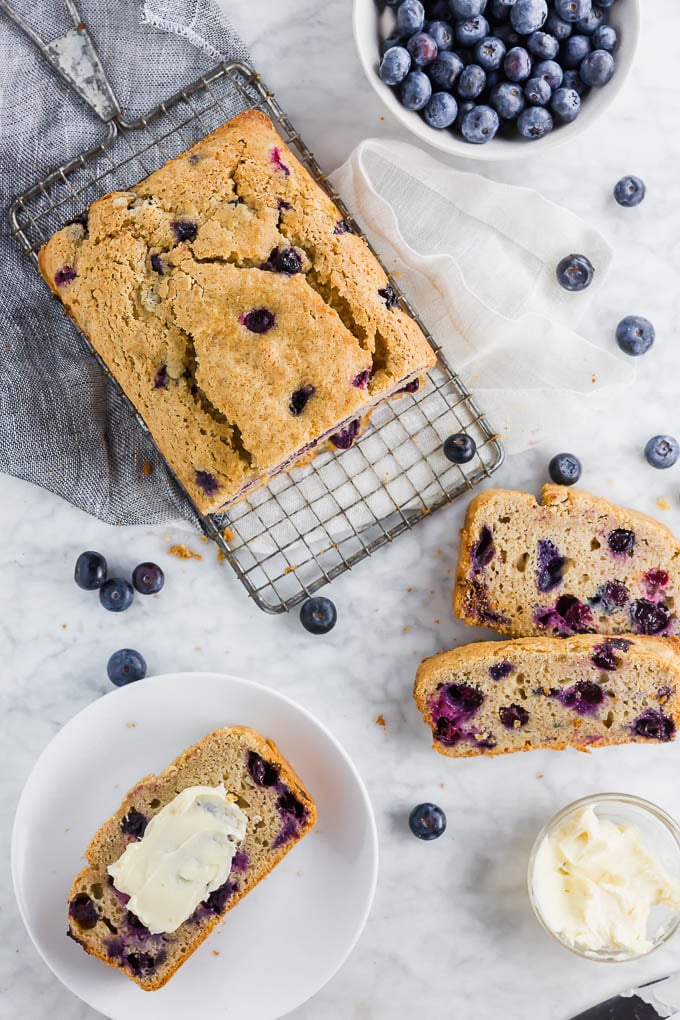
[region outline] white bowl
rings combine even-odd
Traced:
[[[523,158],[553,149],[570,140],[574,141],[602,116],[622,87],[632,67],[640,33],[640,0],[618,0],[610,10],[610,22],[617,31],[619,42],[615,51],[616,70],[608,85],[599,89],[592,89],[584,101],[582,111],[576,121],[556,128],[543,138],[533,141],[496,137],[484,145],[470,144],[449,129],[439,130],[430,127],[417,112],[407,110],[401,104],[393,88],[383,83],[378,76],[380,57],[380,41],[392,33],[395,22],[394,9],[386,7],[382,13],[375,0],[354,0],[353,17],[354,36],[360,60],[370,83],[387,108],[418,139],[449,154],[470,159],[487,161]]]

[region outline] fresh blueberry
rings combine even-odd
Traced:
[[[494,33],[505,44],[508,49],[518,46],[522,40],[519,34],[515,31],[510,23],[506,22],[505,24],[501,23],[494,26]]]
[[[570,36],[572,31],[572,27],[570,23],[561,18],[555,12],[550,12],[547,20],[545,24],[545,31],[556,37],[561,43]]]
[[[337,611],[333,602],[325,597],[314,597],[306,600],[300,610],[300,620],[304,628],[311,633],[317,635],[327,633],[334,628],[337,620]]]
[[[630,614],[634,632],[646,635],[654,635],[659,634],[666,629],[670,621],[670,614],[666,606],[661,603],[656,604],[647,599],[643,598],[631,603]]]
[[[134,590],[131,584],[127,580],[120,578],[111,578],[104,582],[99,590],[99,597],[102,606],[109,611],[116,612],[122,612],[128,609],[132,603],[134,598]]]
[[[295,275],[301,271],[302,267],[302,260],[299,252],[295,247],[275,248],[270,255],[269,262],[275,271],[289,275]]]
[[[587,288],[592,282],[595,271],[593,265],[587,257],[581,254],[570,254],[562,259],[558,264],[556,271],[557,281],[564,289],[573,292],[581,291]]]
[[[264,334],[275,325],[275,315],[269,310],[265,308],[258,308],[245,313],[241,316],[239,321],[250,331],[257,334]]]
[[[489,24],[483,16],[479,15],[457,23],[455,30],[457,42],[464,47],[472,47],[486,37],[489,33]]]
[[[132,574],[132,582],[134,587],[140,594],[151,595],[158,593],[163,588],[165,577],[162,568],[153,562],[145,562],[136,566]]]
[[[74,577],[75,583],[84,590],[98,590],[106,580],[107,574],[107,561],[100,553],[93,551],[86,551],[79,555],[75,564]]]
[[[586,35],[594,35],[595,32],[606,23],[606,17],[602,10],[599,6],[593,5],[591,11],[577,22],[575,27],[577,31]]]
[[[419,110],[424,108],[429,101],[432,93],[432,89],[430,81],[426,74],[421,71],[412,71],[406,77],[402,85],[401,98],[402,103],[407,109],[414,110]]]
[[[545,107],[550,100],[552,92],[549,84],[545,79],[536,77],[531,79],[524,85],[524,94],[528,103],[537,107]]]
[[[529,38],[527,42],[527,48],[532,55],[540,60],[552,60],[556,59],[559,52],[559,42],[556,37],[548,33],[541,31],[535,31]]]
[[[397,10],[397,24],[399,32],[404,36],[410,36],[421,31],[423,27],[425,18],[425,13],[423,5],[417,0],[403,0]]]
[[[510,11],[510,18],[512,25],[519,34],[528,35],[542,28],[548,16],[548,8],[546,0],[517,0]]]
[[[506,78],[511,82],[515,83],[527,80],[531,72],[532,64],[531,58],[527,50],[519,46],[515,46],[508,51],[504,60],[504,70]]]
[[[486,85],[487,78],[483,69],[474,63],[464,68],[459,77],[457,85],[457,90],[458,94],[461,99],[474,99],[480,96]]]
[[[556,61],[550,60],[539,62],[534,67],[532,73],[534,77],[541,78],[548,82],[550,87],[553,91],[557,89],[561,86],[563,79],[563,69]]]
[[[414,807],[409,816],[409,826],[412,833],[420,839],[429,841],[437,838],[442,835],[446,828],[446,816],[442,809],[432,803],[424,803]]]
[[[474,53],[477,64],[482,67],[485,71],[493,71],[499,69],[506,54],[506,48],[503,42],[499,39],[492,36],[488,36],[475,45]]]
[[[640,204],[646,196],[646,186],[643,180],[637,176],[629,175],[621,178],[614,187],[614,196],[618,204],[624,207],[634,207]]]
[[[450,21],[451,10],[448,0],[433,0],[428,5],[428,11],[431,21],[443,21],[447,23]]]
[[[510,82],[502,82],[495,86],[490,95],[490,104],[496,111],[501,118],[509,120],[515,119],[523,109],[525,104],[524,96],[521,85]]]
[[[435,41],[431,36],[424,32],[420,32],[412,35],[407,44],[407,48],[414,65],[418,67],[422,67],[432,63],[437,58],[437,46]]]
[[[595,48],[611,52],[615,49],[618,41],[616,30],[612,26],[606,25],[600,25],[592,36],[593,44]]]
[[[651,322],[642,316],[630,315],[621,320],[616,329],[616,342],[623,352],[633,357],[642,356],[648,352],[654,343],[655,339],[655,330]]]
[[[643,711],[632,724],[632,728],[635,735],[648,739],[653,739],[662,742],[667,742],[675,738],[676,726],[674,719],[657,709],[649,708]]]
[[[550,478],[555,484],[562,485],[572,485],[577,483],[580,479],[582,467],[578,458],[572,454],[566,453],[562,453],[553,457],[550,462],[548,470]]]
[[[491,19],[504,20],[509,17],[510,9],[517,0],[491,0],[491,4],[489,9]]]
[[[132,649],[120,649],[112,654],[108,661],[107,668],[107,673],[110,680],[115,686],[121,687],[142,679],[146,676],[146,661],[140,653]]]
[[[401,35],[392,35],[381,41],[380,51],[382,56],[390,49],[394,47],[399,47],[404,48],[403,44],[406,40],[403,39]]]
[[[617,528],[611,531],[608,536],[608,543],[610,550],[614,553],[622,554],[631,552],[634,548],[636,539],[635,533],[629,529]]]
[[[459,19],[464,19],[474,17],[483,13],[487,4],[487,0],[449,0],[449,6],[452,14]]]
[[[447,437],[443,445],[443,452],[447,459],[453,463],[458,464],[466,464],[474,458],[476,451],[476,443],[472,437],[464,433],[457,433]]]
[[[551,116],[547,110],[541,106],[529,106],[519,115],[517,123],[520,134],[525,138],[531,140],[536,140],[542,137],[553,129],[553,121]]]
[[[569,69],[564,72],[563,87],[576,91],[581,99],[590,91],[581,78],[577,69]]]
[[[592,50],[592,46],[591,39],[584,34],[570,36],[563,44],[561,58],[564,69],[574,69],[578,68],[583,60]]]
[[[457,115],[458,109],[457,103],[453,96],[446,92],[436,92],[432,96],[429,102],[423,112],[424,120],[432,127],[438,129],[443,129],[451,126],[455,121]]]
[[[469,111],[464,115],[461,125],[461,131],[465,140],[473,144],[484,144],[493,139],[499,129],[499,121],[498,114],[490,106],[480,105]]]
[[[409,53],[403,46],[394,46],[386,50],[381,62],[379,69],[379,75],[382,81],[389,85],[395,85],[401,82],[405,78],[409,71],[411,66],[411,58]]]
[[[562,87],[556,90],[553,95],[550,102],[550,108],[553,115],[559,120],[566,123],[570,122],[576,119],[580,113],[581,109],[581,100],[580,96],[576,90]]]
[[[615,62],[612,54],[606,50],[598,49],[587,55],[580,65],[579,72],[585,84],[591,87],[603,87],[610,81],[615,69]]]
[[[554,0],[553,5],[557,16],[570,23],[576,22],[587,16],[591,12],[592,6],[592,0]]]
[[[458,54],[450,51],[440,51],[436,59],[428,68],[428,74],[432,81],[437,85],[443,88],[452,89],[464,66],[463,62]]]
[[[458,113],[455,124],[458,129],[462,131],[462,124],[464,119],[467,114],[476,109],[476,105],[473,101],[467,100],[469,101],[460,101],[458,104]]]
[[[652,467],[662,469],[670,468],[677,462],[680,451],[680,446],[674,437],[667,435],[658,435],[651,438],[647,443],[644,450],[644,454],[647,461]]]
[[[445,21],[438,20],[425,23],[425,29],[428,35],[434,39],[438,52],[450,51],[453,41],[453,29],[451,24]]]

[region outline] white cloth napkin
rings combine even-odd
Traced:
[[[369,238],[410,299],[449,360],[477,396],[493,427],[502,435],[507,453],[519,452],[546,439],[566,415],[595,411],[604,391],[629,385],[635,376],[631,365],[597,347],[574,329],[574,325],[601,286],[613,253],[604,236],[578,217],[532,190],[498,183],[478,175],[458,171],[404,142],[366,139],[329,178],[366,231]],[[574,252],[586,254],[597,268],[592,286],[580,294],[567,293],[556,283],[555,268],[562,256]]]

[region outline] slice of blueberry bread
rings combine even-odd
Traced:
[[[233,119],[127,192],[109,193],[91,206],[87,216],[57,232],[39,252],[41,274],[137,408],[163,455],[202,512],[220,510],[326,445],[341,451],[351,446],[367,416],[381,399],[414,389],[437,358],[419,327],[398,301],[385,273],[363,239],[353,233],[330,198],[318,187],[262,113],[251,109]]]
[[[312,798],[274,744],[246,726],[218,729],[184,752],[160,774],[147,776],[128,792],[117,812],[100,827],[86,851],[88,865],[76,876],[68,898],[68,934],[90,954],[119,969],[146,991],[161,988],[216,926],[222,917],[265,876],[316,823],[316,808]],[[160,889],[151,889],[167,916],[172,884],[167,874],[168,857],[159,855],[158,846],[166,850],[174,835],[159,834],[150,823],[185,791],[210,788],[225,792],[233,813],[239,816],[238,844],[226,844],[232,862],[225,881],[206,895],[179,924],[154,924],[145,916],[148,926],[130,910],[131,895],[120,891],[121,859],[131,845],[155,838],[150,853],[154,869],[167,868]],[[194,852],[181,875],[195,875],[201,858]],[[132,902],[149,906],[149,887]],[[210,832],[208,857],[214,853],[216,835]],[[186,820],[180,838],[187,838]],[[214,815],[215,807],[209,804],[207,810]],[[152,871],[147,859],[145,874]]]
[[[511,636],[537,635],[568,636],[579,633],[633,633],[653,636],[680,634],[680,544],[666,527],[644,514],[615,506],[606,500],[577,489],[546,484],[540,504],[528,493],[492,489],[471,501],[462,530],[454,596],[454,613],[468,624],[486,626]]]
[[[474,643],[425,659],[418,668],[414,690],[415,701],[433,735],[433,747],[443,755],[461,757],[483,754],[493,755],[541,748],[560,749],[571,747],[586,751],[596,747],[632,742],[663,743],[673,740],[680,717],[680,639],[625,636],[578,635],[566,639],[534,638]]]

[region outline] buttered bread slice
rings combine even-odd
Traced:
[[[680,717],[680,639],[629,636],[604,638],[598,635],[578,635],[565,640],[554,638],[525,638],[512,641],[482,642],[456,648],[424,660],[418,669],[414,689],[415,701],[433,735],[433,747],[443,755],[464,757],[481,754],[499,754],[542,748],[560,749],[571,746],[581,750],[631,742],[664,743],[674,739]]]
[[[585,491],[547,484],[543,489],[541,504],[529,493],[495,489],[475,497],[469,505],[461,537],[454,598],[455,615],[470,625],[489,626],[509,636],[547,635],[566,636],[581,633],[663,635],[680,634],[680,544],[665,526],[643,514],[616,506]]]

